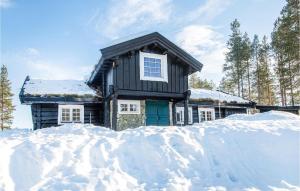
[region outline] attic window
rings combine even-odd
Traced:
[[[168,82],[167,59],[167,55],[163,55],[150,53],[141,52],[140,50],[140,78],[141,80],[154,81],[159,81]]]

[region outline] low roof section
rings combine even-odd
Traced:
[[[254,105],[255,103],[251,101],[238,96],[233,95],[220,91],[213,90],[201,89],[190,88],[191,95],[190,96],[190,100],[195,101],[193,102],[202,101],[211,101],[224,103],[228,104],[247,105]]]
[[[100,49],[102,55],[98,63],[93,70],[87,84],[92,84],[96,81],[101,79],[101,73],[109,68],[112,64],[112,60],[123,54],[127,53],[134,50],[141,50],[145,47],[152,44],[160,46],[165,49],[167,53],[175,56],[189,66],[189,74],[193,73],[197,71],[201,71],[203,64],[196,59],[188,53],[172,42],[156,31],[152,33],[140,36],[136,36],[129,38],[123,39],[113,43],[104,48]]]
[[[100,96],[83,81],[77,80],[51,80],[31,79],[28,75],[24,82],[21,90],[19,96],[20,100],[22,104],[45,103],[98,103],[102,100]]]

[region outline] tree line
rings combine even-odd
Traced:
[[[223,68],[224,76],[220,83],[219,88],[223,91],[240,96],[244,98],[252,100],[260,104],[269,105],[273,105],[281,103],[282,106],[300,104],[300,66],[299,57],[300,51],[299,46],[300,42],[299,15],[299,0],[287,0],[277,20],[275,21],[273,30],[271,34],[270,43],[267,36],[263,36],[260,40],[258,35],[254,35],[253,39],[250,39],[247,32],[242,33],[240,29],[240,23],[236,18],[230,25],[232,32],[227,43],[228,50]]]

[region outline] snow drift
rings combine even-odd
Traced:
[[[269,112],[252,116],[242,115],[235,115],[226,119],[185,127],[141,127],[137,129],[131,129],[120,132],[115,132],[105,128],[86,125],[68,125],[34,131],[22,130],[13,130],[0,132],[0,150],[1,154],[0,171],[0,190],[197,190],[296,190],[300,189],[299,161],[300,153],[300,117],[282,112]]]

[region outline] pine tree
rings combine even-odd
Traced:
[[[251,75],[252,70],[251,61],[251,43],[247,33],[245,32],[242,38],[242,59],[244,64],[242,65],[246,68],[242,70],[246,72],[245,75],[245,76],[247,83],[247,91],[246,89],[244,95],[246,95],[245,97],[251,100],[252,96],[251,95]]]
[[[279,81],[282,105],[290,104],[293,105],[300,102],[300,51],[300,45],[299,41],[300,37],[300,27],[299,8],[300,10],[299,0],[287,0],[287,4],[283,8],[280,14],[280,17],[276,20],[272,34],[272,45],[274,52],[276,63],[276,75]],[[287,97],[291,98],[288,101]]]
[[[238,90],[237,93],[238,96],[243,96],[244,88],[243,78],[244,76],[246,67],[244,66],[243,57],[243,51],[242,36],[239,27],[240,27],[240,23],[239,23],[236,18],[231,24],[231,29],[232,33],[230,36],[230,38],[227,43],[227,47],[229,51],[226,54],[226,62],[223,67],[223,71],[225,72],[225,76],[224,80],[229,82],[224,82],[228,84],[230,84],[229,83],[236,86]],[[232,86],[228,86],[228,87],[232,87],[234,89],[236,88]]]
[[[258,74],[259,69],[258,54],[260,46],[258,35],[254,35],[254,37],[251,46],[251,57],[253,64],[253,78],[252,82],[253,88],[252,87],[254,94],[255,92],[255,97],[252,99],[255,101],[260,104],[261,102],[260,88],[260,83],[259,72]]]
[[[275,101],[275,97],[272,74],[270,67],[270,46],[267,41],[267,37],[265,36],[264,36],[258,52],[258,58],[259,66],[257,72],[258,75],[260,80],[260,87],[258,90],[261,97],[261,103],[267,105],[274,105]]]
[[[0,78],[0,111],[1,111],[0,115],[1,129],[2,131],[7,128],[10,128],[12,123],[13,116],[12,113],[14,109],[14,107],[12,103],[12,98],[13,94],[11,92],[11,84],[9,80],[8,79],[8,73],[7,69],[5,65],[2,65],[1,69]]]

